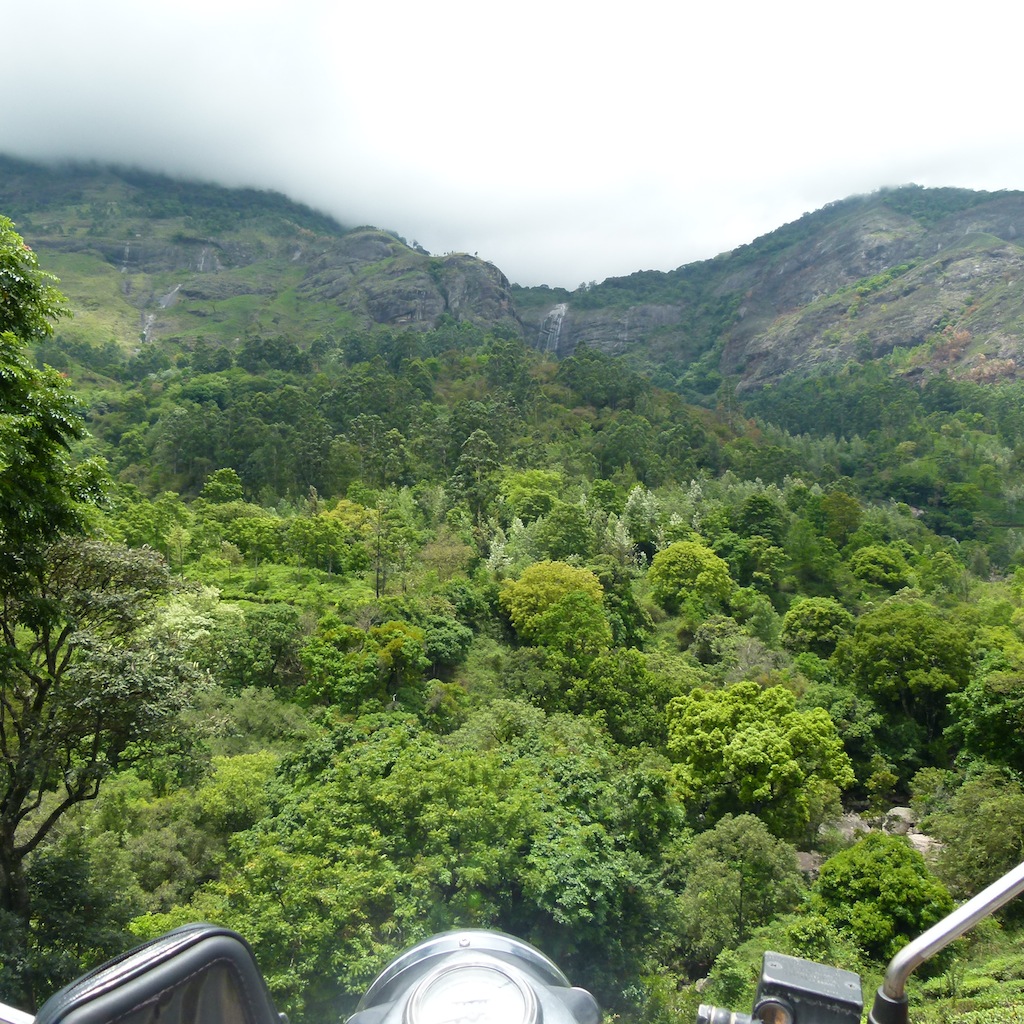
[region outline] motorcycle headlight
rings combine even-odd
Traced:
[[[538,1024],[539,1018],[537,998],[531,986],[518,978],[515,972],[500,961],[479,959],[458,961],[440,966],[421,980],[406,1007],[405,1024]]]

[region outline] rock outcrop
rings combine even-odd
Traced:
[[[82,316],[65,330],[101,345],[113,336],[129,349],[144,342],[192,345],[196,338],[230,346],[253,334],[316,337],[385,325],[396,329],[431,330],[445,316],[486,329],[511,331],[547,353],[564,359],[582,343],[657,370],[659,384],[726,379],[742,390],[758,389],[792,374],[809,375],[893,354],[892,370],[916,379],[942,372],[983,382],[1024,374],[1024,193],[979,193],[953,189],[894,189],[831,204],[727,254],[666,273],[646,271],[568,292],[551,288],[513,289],[499,268],[463,253],[435,256],[387,231],[369,228],[346,229],[326,217],[275,194],[226,189],[111,168],[46,168],[0,158],[0,210],[14,218],[23,235],[49,258]],[[108,286],[116,274],[120,293],[90,327],[89,306]]]
[[[730,253],[665,274],[646,272],[559,297],[563,308],[558,354],[565,357],[581,342],[612,354],[629,353],[648,363],[679,368],[701,359],[706,369],[737,380],[741,389],[757,388],[793,373],[805,375],[903,350],[904,373],[928,375],[942,371],[983,380],[1017,376],[1024,372],[1024,195],[907,188],[838,202]],[[529,338],[540,348],[551,347],[545,324],[549,305],[525,318]]]

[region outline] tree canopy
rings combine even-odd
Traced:
[[[113,299],[92,282],[114,280],[92,233],[101,216],[138,231],[107,198],[81,198],[60,213],[51,256],[77,298],[71,322],[30,251],[6,232],[0,399],[0,567],[4,572],[0,688],[0,832],[9,895],[0,928],[0,992],[42,994],[142,935],[205,916],[239,928],[253,943],[280,1000],[313,1024],[332,1020],[394,952],[433,929],[482,923],[535,940],[627,1024],[692,1019],[696,977],[738,993],[755,944],[880,971],[877,959],[929,916],[863,887],[873,874],[904,876],[903,854],[853,858],[820,892],[793,869],[793,846],[827,857],[849,844],[832,827],[843,808],[874,816],[909,797],[950,853],[911,867],[911,895],[938,876],[960,896],[1019,856],[1024,584],[1019,451],[1024,441],[1024,386],[932,374],[937,338],[802,384],[737,393],[712,334],[731,325],[731,298],[688,313],[710,355],[691,360],[667,334],[656,364],[584,347],[560,363],[531,347],[517,320],[495,329],[455,306],[432,322],[382,324],[337,297],[334,236],[320,249],[281,221],[245,223],[139,337],[137,323],[178,277],[128,268]],[[182,196],[164,196],[173,226],[159,243],[189,266],[208,218]],[[596,289],[675,302],[707,268]],[[409,249],[408,292],[446,268]],[[986,938],[1002,952],[1015,950],[1012,927]],[[398,240],[375,233],[367,238],[404,260]],[[109,460],[105,487],[92,457]],[[363,267],[371,289],[383,265]]]
[[[715,692],[697,688],[670,701],[668,708],[668,752],[677,765],[677,777],[683,799],[696,813],[717,819],[726,813],[758,815],[778,837],[800,839],[809,827],[815,828],[837,804],[840,793],[853,783],[853,771],[831,718],[821,709],[797,710],[794,694],[778,686],[763,690],[756,684],[745,681]]]
[[[595,574],[589,570],[558,561],[544,560],[529,566],[517,580],[505,581],[501,593],[501,600],[519,636],[527,643],[536,639],[538,631],[549,632],[556,624],[547,613],[559,602],[577,594],[599,608],[603,599],[603,590]]]
[[[50,277],[38,270],[35,258],[6,220],[0,219],[0,752],[0,910],[22,935],[28,930],[33,909],[25,864],[71,807],[97,796],[100,784],[119,768],[149,759],[174,745],[174,722],[193,694],[197,671],[174,630],[160,620],[157,607],[172,586],[164,559],[149,549],[133,550],[86,536],[86,508],[100,496],[98,466],[74,466],[69,447],[84,431],[77,405],[64,380],[53,370],[32,368],[25,353],[29,341],[47,336],[63,306]],[[25,999],[32,1001],[31,977],[20,978]]]
[[[6,218],[0,216],[0,590],[5,594],[16,588],[24,573],[39,567],[31,564],[44,544],[60,533],[81,531],[87,506],[99,497],[101,474],[96,463],[73,464],[69,451],[71,443],[82,436],[84,428],[81,409],[66,380],[56,370],[32,366],[29,345],[52,334],[54,321],[67,314],[67,307],[51,276],[39,269],[36,257]]]
[[[704,612],[713,610],[723,603],[735,585],[729,574],[728,564],[707,547],[696,541],[677,541],[655,555],[650,568],[649,577],[653,597],[666,611],[676,612],[684,605],[690,605]]]
[[[815,889],[815,897],[827,918],[840,927],[852,933],[864,951],[880,960],[889,960],[905,944],[950,912],[953,905],[947,889],[927,868],[921,854],[911,849],[904,838],[875,833],[865,837],[849,849],[837,854],[823,865]]]

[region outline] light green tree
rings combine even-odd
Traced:
[[[279,551],[283,542],[285,526],[284,522],[268,512],[262,512],[258,515],[241,517],[232,520],[226,527],[225,533],[229,540],[236,544],[240,551],[252,560],[254,578],[258,580],[260,564],[268,560],[272,560]]]
[[[236,471],[230,468],[223,468],[215,471],[208,476],[201,492],[201,497],[213,503],[221,503],[243,499],[243,488],[241,479]]]
[[[499,491],[511,507],[514,514],[525,522],[529,522],[549,512],[555,502],[564,491],[565,481],[561,473],[552,470],[535,468],[514,471],[506,474],[502,480]]]
[[[776,836],[801,840],[839,807],[839,794],[855,781],[850,762],[828,713],[819,708],[797,711],[794,694],[780,686],[764,689],[752,682],[743,682],[718,690],[695,689],[670,701],[668,708],[668,754],[677,764],[677,779],[682,798],[696,814],[716,818],[726,813],[755,813]]]
[[[569,565],[564,562],[547,560],[535,563],[524,570],[519,579],[505,581],[500,592],[500,602],[507,612],[518,635],[525,643],[533,643],[541,617],[555,604],[572,593],[580,592],[599,607],[603,602],[603,589],[595,574],[589,570]]]
[[[636,484],[628,494],[621,518],[633,544],[646,553],[648,557],[653,556],[662,533],[662,513],[660,503],[654,494],[641,484]]]
[[[545,647],[573,665],[579,674],[597,656],[612,645],[612,631],[599,601],[586,591],[578,589],[564,595],[533,618],[529,631],[535,644]]]
[[[724,603],[735,586],[728,569],[728,564],[708,547],[696,541],[678,541],[654,556],[648,575],[652,595],[655,601],[668,612],[677,613],[683,605],[693,606],[706,611],[716,610]]]
[[[868,545],[857,550],[850,558],[850,569],[853,575],[865,583],[893,593],[910,583],[910,570],[901,552],[887,545]]]

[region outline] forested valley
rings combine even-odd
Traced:
[[[0,221],[0,626],[0,1000],[27,1008],[102,959],[189,920],[224,923],[249,939],[279,1005],[301,1024],[340,1020],[387,961],[420,938],[454,926],[498,927],[536,945],[625,1022],[690,1022],[700,1001],[747,1008],[767,947],[862,972],[869,994],[897,948],[1024,857],[1024,384],[899,376],[884,357],[758,390],[665,390],[626,358],[583,346],[559,362],[533,349],[515,330],[442,315],[429,330],[347,324],[308,335],[251,328],[233,344],[190,335],[165,348],[86,340],[66,332],[68,305],[9,221]],[[914,1019],[982,1024],[1024,1013],[1022,910],[1012,906],[914,980]],[[882,824],[890,807],[908,805],[931,842],[927,856]],[[855,811],[869,834],[839,827]]]

